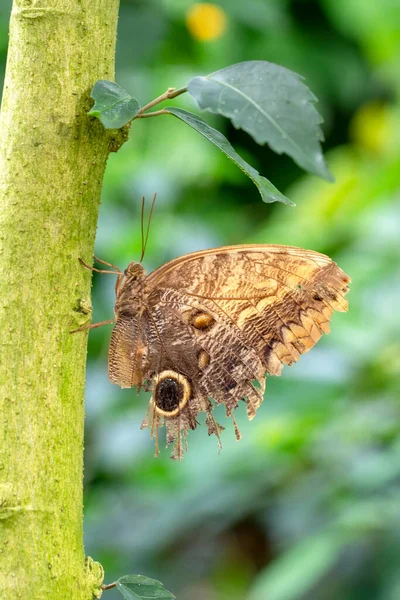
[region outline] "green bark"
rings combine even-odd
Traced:
[[[90,275],[78,262],[79,255],[90,262],[93,251],[102,179],[110,146],[110,136],[96,120],[87,118],[90,89],[97,79],[113,79],[118,0],[14,0],[10,25],[10,42],[0,125],[0,350],[0,599],[50,600],[60,599],[89,600],[98,593],[102,578],[102,567],[84,556],[82,520],[84,385],[87,334],[70,335],[69,331],[88,321],[90,310]]]

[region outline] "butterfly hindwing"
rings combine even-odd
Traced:
[[[169,378],[175,378],[178,386],[180,378],[186,382],[191,392],[189,399],[181,411],[167,414],[156,409],[158,385],[156,376],[151,404],[155,413],[151,419],[152,427],[159,414],[165,419],[170,441],[177,439],[180,431],[184,431],[186,422],[193,429],[197,423],[196,418],[199,412],[210,413],[213,406],[209,399],[213,399],[215,403],[225,405],[227,415],[231,417],[240,400],[246,399],[249,417],[252,418],[262,399],[265,369],[256,352],[246,342],[243,336],[232,320],[222,313],[213,309],[208,302],[200,302],[175,290],[165,290],[152,310],[152,318],[164,340],[157,373],[169,372]],[[258,382],[258,388],[253,385],[253,380]]]

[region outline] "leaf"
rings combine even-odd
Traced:
[[[193,128],[215,145],[233,162],[254,182],[258,189],[264,202],[269,203],[277,201],[290,205],[295,205],[287,198],[267,179],[259,174],[257,170],[255,169],[239,156],[223,134],[210,126],[200,117],[183,109],[175,107],[167,107],[164,110],[182,120]]]
[[[188,91],[196,100],[200,108],[228,117],[237,129],[242,129],[252,136],[256,142],[262,145],[266,143],[278,154],[287,153],[299,166],[332,182],[333,178],[325,163],[320,144],[323,139],[323,135],[319,125],[323,121],[314,105],[316,98],[303,82],[301,76],[281,66],[264,61],[248,61],[233,65],[206,76],[192,78],[188,85]]]
[[[88,114],[98,118],[106,129],[118,129],[127,123],[136,115],[140,108],[138,100],[132,97],[120,86],[113,82],[105,80],[98,80],[95,84],[91,92],[91,97],[95,100],[95,104]]]
[[[152,599],[163,600],[167,599],[174,600],[176,597],[170,592],[166,590],[161,582],[142,575],[126,575],[116,581],[117,588],[126,600],[147,600]]]

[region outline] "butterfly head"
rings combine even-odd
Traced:
[[[133,261],[132,261],[125,270],[124,273],[126,280],[133,282],[145,276],[145,271],[143,267],[139,262]]]

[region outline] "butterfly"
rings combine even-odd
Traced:
[[[88,327],[95,327],[114,321],[109,349],[108,374],[111,382],[125,388],[134,387],[151,391],[148,411],[142,427],[149,427],[156,442],[156,456],[158,452],[158,430],[164,423],[167,430],[167,445],[175,443],[171,457],[180,460],[186,449],[186,433],[197,428],[199,414],[204,413],[209,435],[216,435],[220,446],[220,433],[223,428],[213,417],[214,404],[224,404],[227,416],[232,419],[237,439],[241,436],[233,413],[240,402],[245,401],[248,419],[253,419],[263,400],[266,375],[280,375],[284,365],[291,365],[316,344],[323,333],[330,333],[329,323],[334,311],[347,311],[348,305],[345,297],[350,279],[329,257],[314,251],[289,246],[256,244],[250,245],[225,246],[191,253],[170,261],[147,275],[141,262],[131,262],[123,272],[109,262],[98,261],[114,269],[101,271],[81,262],[92,270],[116,274],[114,319]]]

